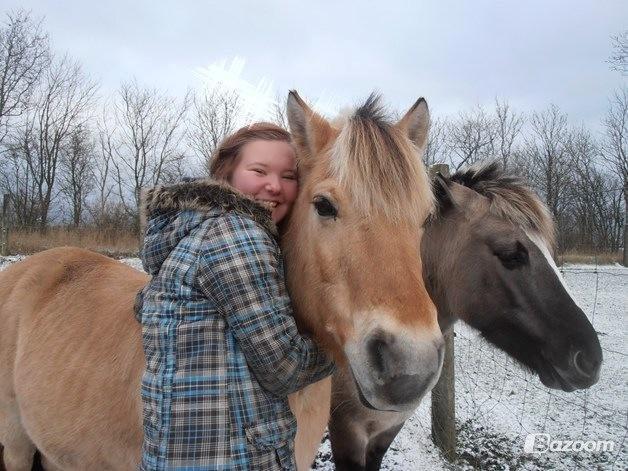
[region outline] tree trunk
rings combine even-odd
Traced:
[[[8,209],[10,194],[4,194],[2,202],[2,212],[0,215],[0,255],[4,256],[9,254],[8,243]]]
[[[624,190],[624,232],[623,255],[623,260],[622,262],[624,266],[628,267],[628,249],[627,251],[628,245],[628,188],[625,187]]]

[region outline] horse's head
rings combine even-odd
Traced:
[[[436,177],[435,184],[438,212],[427,227],[422,249],[426,282],[439,311],[439,321],[444,330],[458,317],[479,330],[485,338],[537,373],[545,386],[566,391],[588,387],[597,382],[602,359],[602,351],[595,330],[569,293],[550,253],[553,242],[554,227],[547,209],[534,193],[515,178],[503,174],[498,164],[489,164],[455,174],[451,180]]]
[[[382,410],[407,410],[415,407],[425,392],[433,386],[439,376],[443,355],[443,343],[435,309],[424,287],[419,249],[423,223],[434,207],[428,179],[420,157],[426,141],[429,118],[426,102],[421,98],[397,124],[390,124],[385,119],[375,96],[343,121],[334,125],[312,111],[294,91],[288,98],[288,118],[297,150],[300,179],[300,192],[287,226],[283,241],[289,285],[299,325],[323,343],[339,362],[349,367],[365,405]]]

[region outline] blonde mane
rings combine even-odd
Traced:
[[[498,162],[484,162],[470,167],[454,174],[451,180],[469,188],[488,198],[491,202],[490,209],[492,213],[526,229],[530,229],[536,232],[542,237],[549,247],[554,247],[555,241],[555,227],[550,213],[547,208],[532,189],[519,178],[507,173]]]
[[[383,107],[379,104],[379,96],[373,94],[354,113],[344,119],[337,139],[332,148],[330,169],[331,175],[339,181],[355,199],[356,208],[366,216],[375,214],[383,215],[394,223],[405,219],[420,225],[433,209],[433,199],[421,159],[420,152],[404,134],[390,122]]]

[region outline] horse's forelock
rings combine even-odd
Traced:
[[[519,178],[506,172],[499,162],[491,162],[473,166],[452,175],[451,180],[467,187],[488,198],[491,202],[490,209],[493,213],[514,223],[526,229],[532,229],[542,237],[549,247],[553,247],[555,243],[555,227],[550,213],[546,206],[532,190]]]
[[[330,174],[339,181],[355,199],[355,203],[360,211],[367,215],[379,212],[393,221],[410,220],[420,225],[432,208],[433,202],[427,177],[416,149],[407,138],[390,121],[385,109],[379,102],[379,96],[373,94],[351,115],[343,121],[339,135],[332,149]]]

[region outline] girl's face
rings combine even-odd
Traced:
[[[282,141],[255,140],[244,145],[241,150],[238,162],[231,175],[229,182],[234,188],[258,201],[263,202],[272,212],[272,220],[278,224],[289,212],[297,196],[298,186],[295,153],[293,148],[289,143]]]

